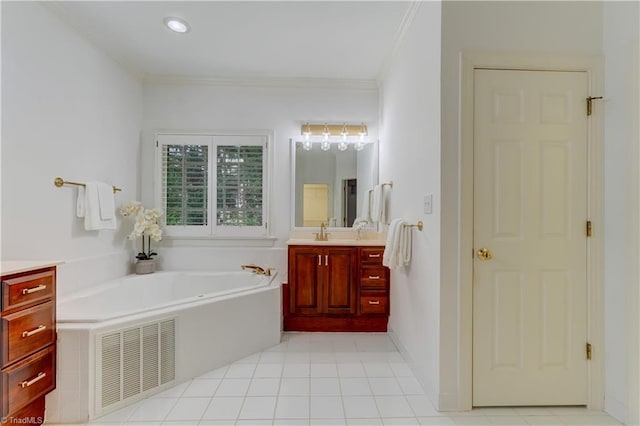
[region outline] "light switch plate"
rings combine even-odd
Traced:
[[[424,196],[424,214],[432,214],[433,208],[433,199],[432,194],[429,194]]]

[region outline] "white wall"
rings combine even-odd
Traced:
[[[390,197],[390,214],[392,218],[403,218],[412,222],[422,220],[425,226],[423,232],[413,231],[413,256],[410,266],[391,271],[391,301],[389,326],[403,353],[410,363],[418,379],[434,403],[439,401],[439,367],[438,350],[439,346],[440,284],[440,101],[440,2],[424,2],[419,5],[413,20],[383,81],[380,129],[380,182],[394,181]],[[423,215],[423,197],[432,193],[434,202],[433,215]]]
[[[460,382],[466,380],[458,374],[459,350],[455,335],[459,329],[459,287],[471,284],[460,282],[460,258],[469,254],[460,252],[460,143],[459,132],[460,92],[460,52],[465,51],[527,53],[601,54],[602,50],[602,4],[595,2],[496,2],[472,1],[468,2],[446,1],[442,3],[442,189],[442,235],[448,236],[441,240],[441,307],[440,329],[443,336],[440,349],[441,392],[448,396],[451,404],[442,408],[453,409],[461,406],[459,401],[461,388]]]
[[[606,380],[605,387],[605,409],[617,418],[630,424],[639,424],[638,409],[638,365],[632,363],[638,359],[638,277],[637,273],[638,249],[638,234],[630,231],[637,230],[638,212],[638,129],[638,72],[639,8],[637,2],[605,2],[603,8],[605,67],[605,98],[603,106],[605,113],[605,201],[606,208],[605,223],[605,315],[606,319],[605,338]],[[635,397],[627,387],[635,379]]]
[[[84,231],[82,220],[75,217],[75,201],[77,190],[73,187],[55,188],[52,180],[57,176],[76,181],[97,180],[115,184],[124,190],[116,196],[116,206],[136,197],[142,97],[142,86],[112,60],[52,14],[47,8],[36,2],[2,2],[2,259],[58,259],[68,261],[67,270],[73,270],[73,280],[102,280],[101,274],[125,274],[127,269],[125,231]],[[104,265],[83,276],[81,263],[86,257],[90,264]],[[67,281],[59,275],[59,290],[64,291]],[[111,260],[102,262],[105,256]],[[60,270],[64,276],[64,265]]]
[[[283,278],[286,274],[286,243],[291,227],[291,179],[289,138],[300,138],[300,126],[306,122],[368,123],[371,140],[377,139],[378,89],[350,89],[330,87],[260,87],[253,85],[235,85],[170,84],[148,83],[144,89],[144,114],[142,162],[142,200],[146,203],[153,204],[153,182],[155,134],[158,130],[183,130],[187,131],[268,129],[274,131],[273,156],[272,193],[270,208],[271,233],[276,239],[274,248],[247,247],[238,251],[238,257],[231,259],[227,266],[245,263],[250,259],[260,264],[270,261],[280,271]],[[176,264],[171,258],[183,258],[186,251],[191,253],[190,263],[203,262],[208,265],[211,259],[220,256],[229,257],[224,248],[209,244],[194,250],[201,242],[183,241],[170,247],[162,247],[169,241],[163,241],[159,249],[160,255],[167,264]]]

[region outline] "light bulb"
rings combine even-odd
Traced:
[[[338,150],[343,151],[347,150],[348,146],[346,142],[343,141],[338,144]]]
[[[307,140],[303,142],[303,146],[302,144],[304,150],[309,151],[312,149],[312,143],[309,141]]]
[[[364,148],[364,144],[361,142],[356,142],[354,146],[354,149],[357,151],[362,151]]]
[[[178,18],[168,17],[164,19],[165,25],[171,30],[177,33],[186,33],[190,31],[190,27],[187,22]]]
[[[324,151],[326,151],[330,150],[331,147],[329,142],[325,140],[326,141],[323,141],[321,145],[321,149]]]

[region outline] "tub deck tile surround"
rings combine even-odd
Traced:
[[[621,425],[616,420],[602,412],[578,408],[495,408],[477,409],[467,412],[437,412],[418,384],[409,367],[385,333],[285,333],[280,344],[204,374],[196,379],[178,385],[152,397],[93,421],[87,425],[298,425],[513,425]],[[223,390],[235,387],[240,390],[234,395],[227,395]],[[268,372],[269,377],[257,377],[256,372]]]

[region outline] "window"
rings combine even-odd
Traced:
[[[268,135],[190,135],[158,134],[157,138],[158,178],[159,186],[157,196],[164,211],[165,229],[168,236],[225,236],[254,237],[267,235],[267,156],[267,145]]]

